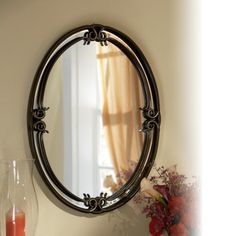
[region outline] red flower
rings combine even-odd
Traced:
[[[169,232],[170,236],[189,236],[189,233],[187,229],[184,225],[185,224],[180,223],[178,224],[173,225],[169,228]]]
[[[168,236],[189,236],[190,234],[198,232],[199,228],[198,216],[199,206],[198,191],[198,187],[197,182],[190,184],[186,184],[186,176],[180,174],[176,171],[176,167],[173,169],[166,169],[163,167],[157,169],[157,176],[152,176],[150,179],[153,185],[154,190],[160,193],[159,198],[155,198],[148,196],[144,196],[144,201],[147,205],[144,210],[145,215],[151,218],[151,221],[149,225],[149,230],[152,236],[159,236],[164,232],[162,231],[168,232]]]
[[[149,224],[149,232],[150,232],[152,236],[161,236],[164,226],[164,222],[159,219],[155,217],[154,216]]]

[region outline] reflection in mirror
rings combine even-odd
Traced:
[[[134,66],[123,52],[114,45],[110,43],[106,46],[102,46],[98,43],[94,42],[87,46],[77,42],[63,53],[53,66],[48,78],[44,99],[44,104],[50,108],[47,112],[45,119],[50,135],[44,136],[44,141],[45,147],[51,168],[61,183],[70,191],[76,195],[81,197],[84,193],[94,196],[98,196],[101,192],[105,192],[109,195],[118,190],[129,178],[132,174],[140,158],[143,146],[143,132],[138,131],[142,126],[141,113],[139,108],[143,106],[143,98],[139,76]]]

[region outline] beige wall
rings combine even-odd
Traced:
[[[162,122],[160,142],[157,163],[168,165],[178,163],[179,167],[188,174],[198,174],[200,170],[197,166],[198,148],[198,124],[197,93],[198,77],[195,69],[197,49],[194,42],[196,29],[195,14],[196,10],[190,0],[102,0],[96,1],[74,0],[23,0],[19,1],[7,0],[0,0],[0,105],[1,109],[0,124],[0,158],[12,157],[17,158],[31,157],[27,139],[26,117],[27,103],[29,93],[35,72],[44,54],[55,40],[68,30],[84,24],[99,23],[112,26],[128,34],[142,49],[150,63],[157,80],[160,95],[162,118]],[[36,174],[36,186],[39,203],[39,221],[36,236],[89,236],[98,235],[108,236],[112,235],[143,236],[148,235],[148,222],[142,214],[137,216],[133,209],[127,205],[114,212],[100,216],[90,216],[72,211],[61,205],[52,197]]]

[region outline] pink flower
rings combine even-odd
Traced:
[[[190,192],[185,195],[186,203],[185,211],[183,213],[181,218],[181,222],[185,224],[189,229],[196,230],[199,226],[199,221],[198,223],[199,217],[199,201],[197,193],[194,192]]]
[[[186,202],[185,198],[181,196],[182,197],[172,197],[169,201],[168,206],[170,213],[174,215],[178,214],[182,215],[184,212],[186,208]]]
[[[173,225],[169,228],[169,232],[170,236],[189,236],[189,233],[187,229],[184,224],[180,223],[178,224]]]

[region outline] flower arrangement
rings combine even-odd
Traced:
[[[169,236],[198,236],[199,229],[198,218],[198,212],[199,206],[198,195],[199,189],[196,181],[190,184],[186,182],[187,178],[186,176],[178,173],[175,166],[165,169],[164,167],[156,168],[157,174],[149,179],[144,178],[141,183],[141,193],[135,197],[135,202],[138,204],[144,204],[145,206],[143,210],[147,217],[151,219],[149,226],[149,231],[152,236],[160,236],[166,232]]]

